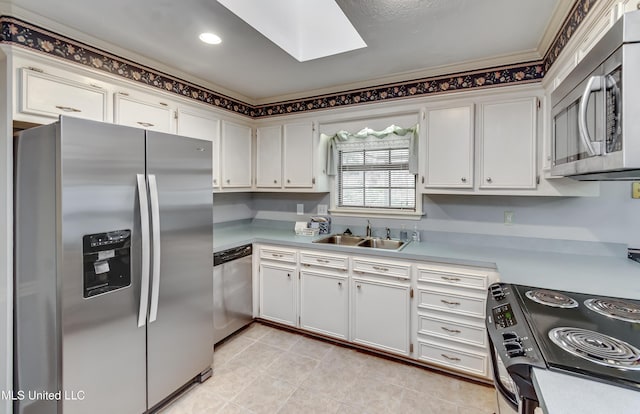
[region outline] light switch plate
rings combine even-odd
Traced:
[[[304,204],[297,204],[297,215],[303,215],[304,213]]]
[[[632,182],[632,198],[635,199],[640,199],[640,182]]]
[[[327,215],[328,213],[328,206],[325,204],[318,204],[317,209],[317,214],[320,215]]]

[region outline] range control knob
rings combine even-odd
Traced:
[[[503,300],[505,297],[504,291],[500,285],[492,285],[490,289],[491,293],[495,301]]]
[[[510,358],[524,356],[525,354],[524,350],[521,343],[515,340],[511,341],[505,341],[503,344],[505,347],[507,354]]]

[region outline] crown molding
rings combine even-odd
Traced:
[[[543,34],[538,43],[537,50],[541,57],[543,57],[549,49],[553,41],[561,29],[563,25],[569,16],[569,13],[573,10],[575,3],[579,0],[572,0],[568,1],[564,0],[558,2],[552,14],[552,18],[548,23]]]

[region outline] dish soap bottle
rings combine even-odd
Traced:
[[[413,234],[412,232],[412,237],[413,241],[420,242],[420,233],[417,227],[417,224],[415,224],[414,227]]]

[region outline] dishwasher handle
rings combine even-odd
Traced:
[[[246,245],[242,246],[215,253],[214,254],[214,267],[235,260],[248,256],[252,255],[252,245]]]

